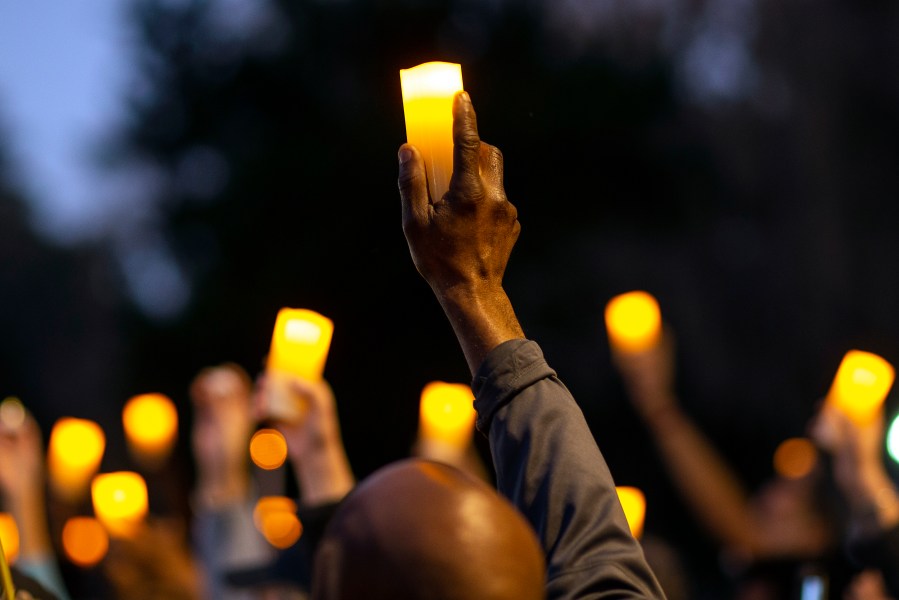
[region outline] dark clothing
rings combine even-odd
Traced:
[[[547,558],[547,599],[664,598],[664,594],[646,561],[639,543],[631,535],[617,496],[613,479],[575,400],[546,362],[538,345],[530,340],[509,340],[490,352],[473,380],[478,429],[489,438],[499,491],[524,514],[536,531]]]
[[[887,589],[891,596],[899,598],[899,523],[875,537],[856,540],[849,547],[849,553],[854,562],[865,568],[873,568],[879,570],[883,575]]]

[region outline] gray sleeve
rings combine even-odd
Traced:
[[[664,594],[646,561],[639,543],[631,535],[616,493],[612,477],[581,412],[573,397],[546,362],[538,345],[530,340],[511,340],[500,345],[488,355],[473,380],[478,415],[477,428],[487,435],[497,476],[497,487],[526,517],[536,530],[547,559],[547,599],[588,598],[604,599],[645,598],[664,598]]]

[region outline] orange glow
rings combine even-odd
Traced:
[[[273,470],[278,468],[283,465],[287,458],[287,444],[285,438],[279,431],[272,429],[261,429],[252,436],[250,443],[250,456],[254,463],[261,468],[267,470]]]
[[[62,530],[62,544],[65,555],[72,563],[82,567],[92,567],[101,561],[106,555],[109,545],[109,537],[102,524],[95,518],[84,516],[77,516],[68,519],[65,523]]]
[[[146,484],[138,473],[124,471],[97,475],[92,481],[92,495],[94,511],[99,520],[113,537],[130,537],[140,525],[148,512],[148,496]]]
[[[253,517],[255,525],[269,543],[276,548],[283,549],[292,546],[302,535],[303,528],[296,514],[297,507],[295,501],[283,496],[265,496],[258,500],[253,512]]]
[[[842,360],[826,400],[859,426],[869,423],[875,418],[892,386],[895,375],[892,365],[876,354],[857,350],[849,350]]]
[[[646,501],[643,492],[637,488],[626,486],[617,486],[616,490],[632,535],[638,539],[642,536],[646,510]]]
[[[444,442],[458,448],[465,448],[471,441],[476,415],[473,405],[474,397],[469,385],[436,381],[427,384],[423,389],[420,400],[420,435],[423,439]]]
[[[790,438],[781,443],[775,451],[773,459],[774,470],[781,476],[790,479],[798,479],[806,476],[812,471],[817,461],[817,451],[814,445],[810,440],[803,438]]]
[[[2,543],[4,555],[8,564],[13,564],[17,559],[19,554],[20,544],[20,539],[17,525],[11,514],[7,513],[0,513],[0,543]]]
[[[614,349],[624,352],[636,353],[650,349],[659,342],[661,335],[661,315],[658,303],[654,297],[645,291],[633,291],[613,297],[606,306],[605,313],[605,320],[610,344]]]
[[[105,434],[98,424],[89,420],[66,417],[59,419],[53,426],[49,439],[47,457],[50,482],[51,487],[57,495],[70,502],[76,502],[86,494],[90,480],[98,470],[105,450]]]
[[[126,404],[123,410],[122,419],[128,445],[132,452],[141,459],[157,462],[167,457],[173,446],[177,437],[178,417],[174,403],[165,395],[152,393],[134,396]]]
[[[407,136],[407,141],[419,150],[424,160],[430,194],[435,201],[441,199],[448,189],[453,167],[452,108],[453,99],[456,93],[463,90],[461,66],[455,63],[439,62],[429,62],[407,69],[400,70],[400,76]]]

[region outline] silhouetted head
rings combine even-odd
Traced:
[[[535,600],[544,598],[545,569],[543,555],[533,530],[517,510],[490,487],[455,468],[439,463],[417,459],[408,459],[386,466],[369,476],[346,498],[328,526],[316,556],[313,581],[314,600],[398,599],[463,600]]]

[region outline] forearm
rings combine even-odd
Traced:
[[[524,338],[524,334],[508,297],[502,287],[473,284],[468,285],[459,285],[444,290],[434,289],[435,294],[451,324],[461,347],[470,371],[474,375],[488,353],[505,341]]]
[[[535,342],[520,340],[504,344],[489,355],[474,379],[479,430],[488,433],[499,489],[526,516],[536,532],[546,555],[548,569],[547,598],[593,597],[598,598],[664,598],[663,594],[646,562],[639,544],[631,535],[617,496],[611,475],[579,408],[566,388],[546,364]]]
[[[675,402],[669,402],[665,409],[655,412],[646,422],[674,484],[693,513],[722,544],[754,555],[762,551],[748,507],[748,496],[731,470],[698,427],[682,412]]]
[[[899,494],[888,474],[879,464],[860,468],[852,473],[852,481],[842,482],[843,492],[849,503],[852,534],[860,537],[872,537],[899,524]]]
[[[20,556],[24,559],[39,559],[52,556],[54,551],[49,533],[46,510],[46,498],[43,489],[36,489],[23,492],[20,496],[9,499],[8,503],[10,512],[19,528],[20,546]]]
[[[355,480],[346,454],[341,441],[338,439],[323,443],[321,447],[300,457],[296,457],[292,462],[295,466],[295,474],[300,485],[300,504],[305,507],[314,507],[339,501],[351,491],[355,484]]]

